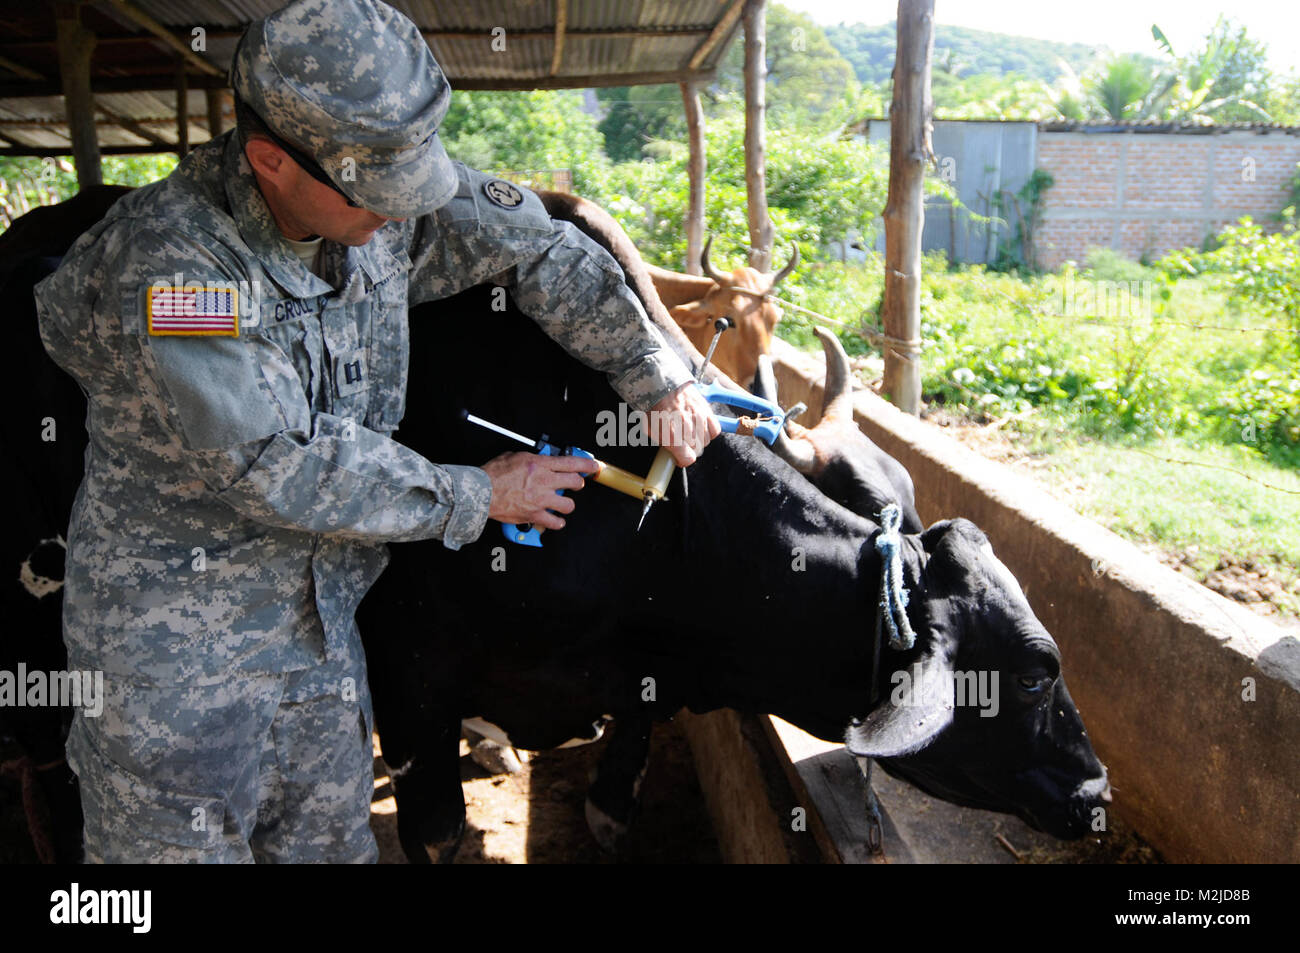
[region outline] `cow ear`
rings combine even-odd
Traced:
[[[713,317],[703,305],[702,302],[694,302],[689,304],[677,306],[671,309],[670,315],[677,324],[684,329],[691,329],[704,327]]]
[[[940,542],[953,526],[954,520],[949,519],[937,521],[923,531],[921,535],[921,540],[924,550],[928,553],[933,553]]]
[[[916,752],[933,741],[954,719],[954,678],[947,651],[937,644],[929,654],[913,665],[894,673],[891,679],[892,690],[862,722],[851,725],[846,732],[845,744],[852,755],[872,757],[897,757]]]

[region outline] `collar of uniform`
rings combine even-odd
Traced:
[[[224,161],[226,195],[241,236],[274,281],[283,287],[288,296],[303,298],[332,293],[334,288],[306,268],[283,238],[257,185],[255,177],[239,144],[237,134],[232,134],[226,146]]]
[[[386,233],[396,226],[389,224],[379,230],[366,245],[358,247],[326,242],[322,268],[327,275],[341,275],[343,279],[339,286],[339,298],[345,302],[359,300],[375,285],[398,272],[409,270],[412,264],[404,254],[396,255],[389,246]]]

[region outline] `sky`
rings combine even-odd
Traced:
[[[1150,26],[1158,23],[1179,55],[1199,45],[1221,12],[1245,26],[1250,36],[1268,44],[1271,69],[1281,72],[1300,68],[1300,2],[1293,0],[1090,0],[1085,3],[1064,3],[1051,0],[935,0],[935,22],[1056,41],[1104,45],[1116,52],[1139,52],[1157,56],[1161,54],[1151,37]],[[895,19],[898,0],[779,0],[786,6],[807,13],[820,25],[859,22],[875,26]]]

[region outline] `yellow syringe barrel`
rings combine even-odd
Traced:
[[[644,478],[624,469],[599,461],[600,469],[592,478],[598,483],[640,500],[649,496],[657,500],[663,499],[666,493],[667,487],[675,468],[675,464],[669,451],[661,447],[648,473]]]

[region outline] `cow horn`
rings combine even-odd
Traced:
[[[813,329],[821,341],[825,355],[826,370],[821,420],[834,419],[852,420],[852,374],[848,356],[838,338],[834,333],[820,326]]]
[[[769,288],[769,292],[778,285],[796,269],[800,262],[800,254],[798,245],[794,242],[792,255],[788,261],[774,277]]]
[[[796,440],[788,437],[783,426],[771,447],[775,453],[802,474],[807,475],[812,474],[814,467],[814,451],[811,443],[806,440]],[[758,360],[758,365],[751,390],[756,396],[775,402],[777,398],[777,386],[771,356],[767,354],[760,354]]]
[[[731,279],[718,273],[712,266],[709,261],[709,253],[712,241],[711,234],[707,239],[701,254],[701,258],[700,263],[703,274],[719,285],[725,287],[730,284]]]

